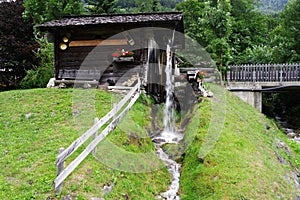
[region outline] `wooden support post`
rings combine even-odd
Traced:
[[[97,151],[97,147],[96,147],[91,151],[93,152],[91,152],[93,156],[95,156]],[[94,139],[96,139],[98,135],[98,131],[99,130],[95,131],[94,135]],[[97,118],[94,119],[94,124],[98,124],[96,123],[100,120]]]
[[[280,75],[279,82],[282,83],[283,79],[283,67],[281,65],[279,71],[280,69]]]
[[[113,114],[113,120],[115,120],[117,115],[118,109],[118,105],[119,104],[115,103],[113,105],[113,111],[114,109]]]
[[[57,167],[57,176],[59,176],[64,169],[64,160],[58,164]],[[57,194],[60,194],[62,190],[62,183],[55,188]],[[59,151],[58,155],[60,155],[64,150],[64,148],[60,148]]]

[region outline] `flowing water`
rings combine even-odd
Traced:
[[[174,85],[172,82],[172,66],[171,49],[169,44],[166,51],[167,55],[167,61],[165,69],[166,81],[165,85],[166,95],[166,99],[164,113],[164,130],[158,135],[151,139],[155,142],[155,146],[157,155],[165,164],[172,177],[172,181],[171,184],[166,192],[161,193],[158,197],[160,199],[175,200],[179,200],[180,196],[177,194],[179,189],[180,172],[181,166],[180,164],[170,158],[168,154],[163,151],[162,146],[167,143],[173,143],[177,144],[183,137],[181,134],[176,132],[175,125],[175,116],[173,96],[174,92]]]
[[[281,117],[278,116],[274,118],[279,122],[279,123],[285,132],[288,138],[289,138],[297,142],[298,143],[300,143],[300,133],[291,128],[290,129],[288,123],[281,118]]]

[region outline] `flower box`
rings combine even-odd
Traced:
[[[119,56],[121,57],[113,57],[113,61],[118,62],[133,62],[134,61],[134,57],[133,56],[129,57],[123,57]]]
[[[133,62],[134,60],[134,52],[130,51],[125,51],[123,48],[122,50],[118,49],[116,51],[112,53],[113,59],[113,61],[118,62]]]

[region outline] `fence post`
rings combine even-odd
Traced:
[[[281,65],[279,65],[280,67],[279,71],[280,69],[280,77],[279,80],[281,84],[283,80],[283,66]]]
[[[57,169],[57,176],[59,176],[62,172],[64,169],[64,160],[62,160],[59,164],[58,162]],[[62,190],[62,182],[56,189],[55,187],[56,191],[56,194],[60,194]],[[59,151],[58,155],[60,155],[64,150],[64,148],[60,148]]]
[[[95,156],[97,151],[97,147],[95,147],[91,152],[91,154]],[[94,139],[97,138],[98,134],[98,130],[96,131],[95,131],[94,135]],[[97,118],[94,119],[94,124],[98,124],[96,123],[100,120]]]
[[[117,115],[118,105],[119,104],[115,103],[113,105],[113,111],[114,109],[113,116],[113,120],[115,120]]]

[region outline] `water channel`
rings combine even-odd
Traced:
[[[168,189],[168,190],[158,195],[158,199],[178,200],[181,198],[178,194],[179,189],[180,173],[181,165],[175,161],[170,158],[168,154],[163,151],[163,145],[168,144],[176,144],[183,139],[183,135],[181,133],[177,133],[175,127],[175,121],[174,117],[175,115],[173,98],[174,90],[174,86],[172,82],[172,67],[171,48],[169,43],[166,50],[167,58],[165,69],[166,81],[165,85],[166,99],[164,107],[164,120],[163,118],[164,129],[161,133],[157,135],[152,137],[155,147],[157,156],[161,159],[166,166],[170,174],[172,179],[171,184]],[[149,41],[150,46],[149,49],[153,48],[153,41]],[[147,56],[150,58],[150,55]]]

